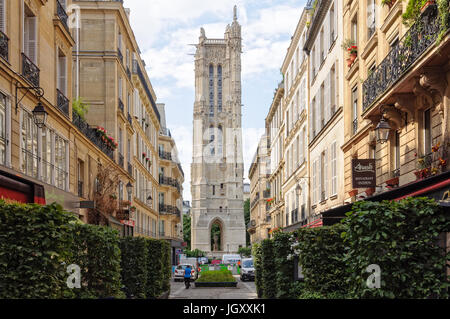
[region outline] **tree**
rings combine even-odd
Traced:
[[[238,254],[239,254],[244,257],[251,257],[252,251],[251,252],[251,247],[241,247],[240,249],[239,247]]]
[[[187,244],[187,249],[190,250],[191,248],[191,216],[189,215],[184,215],[183,218],[183,239]]]
[[[245,225],[248,225],[250,221],[250,199],[247,199],[244,203],[244,215]],[[246,233],[246,245],[249,246],[250,246],[250,235],[247,230]]]

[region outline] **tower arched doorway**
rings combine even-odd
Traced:
[[[212,252],[216,252],[223,251],[224,239],[223,241],[224,235],[224,230],[223,223],[220,219],[216,218],[211,222],[210,227],[210,251]]]

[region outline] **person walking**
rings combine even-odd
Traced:
[[[184,279],[185,283],[186,289],[189,289],[190,285],[191,276],[192,274],[192,270],[190,265],[188,265],[185,269]]]

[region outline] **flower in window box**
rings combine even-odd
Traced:
[[[445,167],[447,163],[446,160],[445,160],[440,157],[439,160],[439,166],[444,167]]]
[[[146,158],[147,156],[147,155],[144,151],[142,154],[143,158]]]
[[[439,150],[440,147],[440,143],[436,144],[436,145],[432,147],[432,152],[435,153]]]

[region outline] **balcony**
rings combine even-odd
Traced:
[[[107,144],[102,141],[101,137],[97,131],[89,126],[89,124],[84,121],[76,112],[72,112],[72,117],[73,117],[72,121],[74,125],[78,128],[78,130],[104,153],[110,158],[113,159],[114,157],[114,150],[107,145]]]
[[[173,215],[177,217],[180,217],[180,210],[175,206],[167,205],[163,204],[159,204],[159,213],[162,215]]]
[[[132,170],[132,166],[131,163],[128,162],[127,166],[127,170],[130,175],[132,176],[133,174]]]
[[[118,107],[120,111],[121,109],[122,113],[124,113],[124,105],[121,99],[122,98],[118,98]]]
[[[252,233],[254,233],[256,229],[256,222],[255,220],[251,220],[247,225],[247,230]]]
[[[160,134],[164,136],[166,136],[171,137],[171,133],[169,129],[165,128],[161,128]]]
[[[354,119],[352,123],[352,134],[355,135],[357,133],[358,129],[358,119]]]
[[[255,197],[252,201],[250,206],[252,209],[259,200],[260,198],[259,192],[257,192]]]
[[[129,123],[132,128],[132,126],[133,124],[131,115],[128,113],[127,116],[128,123]]]
[[[128,210],[120,210],[116,212],[116,218],[119,220],[130,220],[130,211]]]
[[[270,198],[270,189],[267,189],[263,191],[263,198],[265,199]]]
[[[437,8],[434,4],[431,10],[429,10],[422,15],[419,21],[412,25],[400,41],[392,48],[384,59],[374,72],[370,74],[363,84],[363,112],[370,108],[376,100],[401,79],[401,78],[410,68],[435,42],[440,32],[440,18],[437,13]]]
[[[40,79],[40,71],[38,67],[34,64],[32,60],[27,57],[23,52],[22,55],[22,76],[28,81],[35,87],[39,87]]]
[[[173,178],[169,177],[167,177],[160,175],[159,178],[159,182],[161,185],[165,185],[170,186],[177,188],[178,192],[182,191],[181,190],[180,186],[177,180]]]
[[[67,22],[68,20],[68,16],[65,9],[64,8],[58,0],[56,0],[57,8],[57,14],[59,18],[63,24],[66,29],[69,30]]]
[[[127,71],[126,69],[127,75],[131,82],[131,72],[128,66],[127,65],[127,69],[126,67]]]
[[[6,34],[1,31],[0,32],[0,57],[7,61],[9,60],[9,39],[6,35]]]
[[[124,157],[123,155],[119,153],[118,156],[118,163],[120,167],[124,168]]]
[[[172,156],[170,152],[165,152],[160,150],[159,153],[159,157],[162,159],[171,161],[172,160]]]
[[[62,113],[68,117],[69,117],[69,100],[58,88],[57,90],[57,106],[58,108]]]

